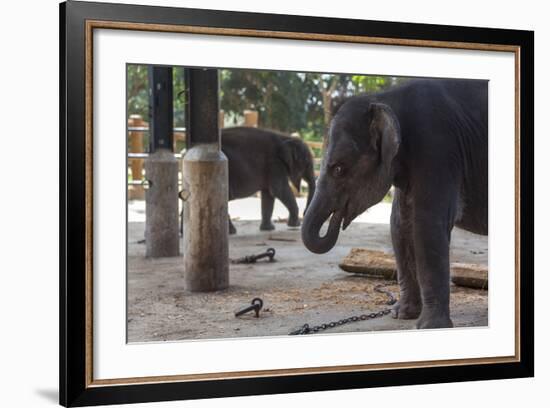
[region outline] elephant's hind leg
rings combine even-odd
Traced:
[[[391,224],[391,235],[397,266],[398,279],[400,290],[400,299],[393,309],[393,317],[401,319],[417,319],[421,312],[422,306],[420,292],[416,274],[412,225],[412,208],[405,195],[401,190],[396,188],[395,195],[392,205]]]
[[[272,194],[267,190],[261,190],[261,199],[262,221],[260,226],[260,230],[264,231],[268,231],[276,229],[272,222],[272,217],[274,206],[274,198]]]
[[[281,201],[289,211],[289,216],[288,220],[287,225],[292,227],[296,227],[300,226],[298,205],[297,205],[295,197],[290,187],[286,178],[278,182],[273,191],[275,197]]]

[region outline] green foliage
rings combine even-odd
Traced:
[[[144,120],[148,120],[148,91],[147,66],[143,65],[127,65],[127,102],[128,116],[135,114],[141,115]]]
[[[257,110],[259,114],[259,126],[287,132],[301,128],[305,122],[307,105],[307,92],[304,92],[304,78],[297,74],[274,71],[228,70],[222,70],[221,81],[221,108],[227,115],[230,122],[238,123],[244,110]]]
[[[148,93],[148,76],[147,65],[128,64],[127,69],[127,91],[128,115],[139,114],[146,121],[148,121],[148,108],[149,104]],[[174,103],[174,127],[185,127],[185,119],[184,114],[185,110],[184,77],[184,67],[173,67],[173,87]]]
[[[173,82],[174,86],[173,90],[174,106],[174,127],[185,127],[185,105],[186,101],[185,92],[185,86],[184,67],[173,67]]]
[[[221,69],[220,74],[220,107],[224,110],[226,126],[242,124],[244,110],[257,110],[259,114],[259,126],[289,133],[298,132],[304,140],[318,141],[322,140],[331,118],[331,112],[335,104],[343,99],[355,94],[377,92],[406,81],[407,79],[394,77],[338,74],[298,73],[293,72],[234,69]],[[138,114],[148,121],[148,85],[146,65],[128,65],[127,80],[128,114]],[[173,71],[174,85],[174,127],[185,127],[185,116],[184,67],[175,67]]]

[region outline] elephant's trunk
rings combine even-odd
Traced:
[[[299,175],[298,177],[294,177],[290,179],[291,182],[294,187],[298,193],[300,192],[301,188],[301,178]]]
[[[317,194],[315,194],[304,218],[301,231],[304,245],[312,252],[320,254],[325,253],[332,249],[336,243],[343,215],[341,210],[333,211],[328,204],[331,200],[324,200],[317,189]],[[320,231],[323,224],[330,216],[330,220],[327,232],[322,238],[320,235]]]
[[[304,211],[304,217],[310,205],[314,195],[316,186],[313,166],[312,164],[306,173],[306,174],[304,178],[305,179],[308,186],[308,194],[306,204]]]

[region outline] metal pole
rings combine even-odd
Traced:
[[[219,106],[218,71],[214,69],[186,69],[187,101],[187,143],[188,149],[183,159],[182,173],[183,177],[184,223],[183,230],[184,264],[184,278],[185,288],[190,291],[212,291],[226,288],[229,284],[228,231],[228,214],[227,210],[228,192],[228,166],[227,159],[221,150],[221,139],[219,127]]]
[[[221,139],[219,129],[219,96],[218,69],[186,69],[186,87],[188,91],[187,96],[186,114],[187,122],[186,128],[188,129],[189,137],[187,143],[187,148],[190,149],[196,144],[213,143],[217,143],[221,150]]]
[[[149,124],[150,128],[149,151],[152,153],[159,149],[167,149],[172,150],[173,142],[173,75],[171,67],[163,67],[151,66],[148,68],[150,112],[149,113],[150,117]]]

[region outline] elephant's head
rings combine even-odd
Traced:
[[[369,101],[364,98],[353,98],[343,104],[334,117],[330,127],[328,144],[315,194],[303,221],[302,230],[302,239],[306,247],[314,253],[326,253],[336,244],[341,224],[344,230],[353,219],[370,207],[383,199],[392,184],[391,166],[400,144],[400,130],[398,121],[392,110],[386,105]],[[330,221],[326,235],[320,238],[320,228],[330,216]]]
[[[304,179],[308,185],[308,195],[306,209],[309,205],[315,192],[315,183],[313,161],[313,157],[309,148],[302,140],[296,137],[284,137],[279,156],[284,163],[288,170],[290,181],[299,192],[300,188],[301,180]]]

